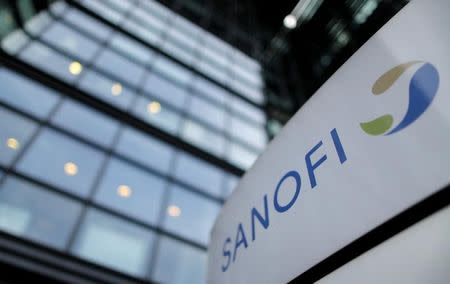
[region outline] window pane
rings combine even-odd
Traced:
[[[154,236],[153,232],[132,224],[126,221],[119,219],[96,210],[91,210],[87,214],[75,241],[72,253],[88,260],[134,276],[143,277],[150,266],[149,262],[154,240]]]
[[[140,23],[128,19],[123,26],[124,29],[137,36],[143,40],[155,46],[159,46],[161,39],[162,41],[161,33],[148,27],[144,26]]]
[[[53,91],[37,83],[7,69],[1,67],[0,72],[0,85],[2,86],[2,90],[0,93],[0,100],[1,100],[19,109],[37,116],[38,118],[42,118],[46,117],[59,99],[59,96]]]
[[[71,100],[66,100],[58,110],[52,119],[52,123],[62,128],[73,132],[85,138],[105,147],[107,147],[111,145],[113,138],[119,127],[118,122],[113,120],[97,111]]]
[[[225,146],[225,139],[223,135],[209,129],[191,120],[185,120],[182,130],[181,136],[185,140],[203,149],[216,155],[221,156],[224,154]]]
[[[25,173],[61,188],[82,197],[87,197],[91,189],[94,178],[97,176],[100,165],[104,155],[95,150],[80,143],[69,139],[62,135],[48,129],[44,129],[39,135],[37,139],[25,155],[19,162],[17,168],[21,171]],[[45,163],[45,168],[42,164]]]
[[[154,53],[153,51],[130,38],[124,36],[120,34],[116,34],[111,41],[111,46],[125,54],[140,63],[144,65],[153,57]]]
[[[206,162],[200,160],[189,155],[184,153],[180,153],[177,159],[174,176],[185,183],[189,185],[193,186],[211,194],[218,197],[221,195],[221,187],[223,176],[223,172],[218,168]]]
[[[137,85],[142,78],[142,75],[144,70],[143,66],[136,64],[114,52],[109,50],[104,50],[101,54],[97,60],[95,64],[97,66],[105,72],[109,73],[115,76],[119,79],[127,82],[133,85]]]
[[[187,49],[177,43],[175,43],[171,41],[165,41],[161,48],[167,53],[178,59],[186,64],[191,65],[195,55],[192,50]]]
[[[185,68],[171,60],[167,59],[163,57],[158,57],[154,66],[154,69],[159,73],[163,75],[168,78],[169,78],[182,85],[186,85],[189,81],[191,81],[193,77],[192,73]]]
[[[229,196],[235,189],[239,181],[239,177],[235,176],[230,174],[231,175],[227,175],[227,177],[225,180],[225,190],[224,194],[225,198],[229,197]]]
[[[34,132],[36,131],[37,127],[36,123],[35,123],[30,120],[20,116],[10,111],[0,107],[0,137],[1,147],[0,164],[4,166],[9,166],[29,141]]]
[[[178,128],[180,120],[179,114],[172,110],[167,107],[163,104],[157,101],[148,99],[143,97],[140,97],[134,109],[134,113],[142,119],[158,128],[166,131],[174,135],[178,132]]]
[[[25,26],[25,30],[33,35],[38,36],[44,28],[48,26],[50,23],[54,22],[53,18],[49,15],[47,11],[43,11],[38,14],[34,16],[30,20],[26,21]]]
[[[116,147],[117,152],[134,160],[164,173],[168,172],[171,161],[175,151],[168,145],[138,131],[126,127],[123,132]]]
[[[160,213],[162,201],[162,197],[166,187],[166,182],[158,177],[114,158],[110,162],[100,184],[95,198],[96,202],[116,210],[147,223],[156,224]]]
[[[71,82],[75,81],[82,72],[83,69],[81,64],[68,58],[37,42],[33,42],[33,43],[23,50],[20,55],[20,58],[29,63],[36,66],[38,68],[42,69],[52,75],[60,78],[66,81]]]
[[[82,3],[85,6],[96,13],[115,24],[117,24],[123,17],[123,13],[117,11],[112,8],[111,8],[109,4],[103,1],[93,0],[83,0]]]
[[[192,96],[189,107],[188,111],[190,115],[196,117],[201,120],[220,130],[224,130],[225,116],[225,112],[223,108],[220,108],[197,97]]]
[[[245,170],[249,169],[253,164],[257,158],[258,154],[254,153],[240,145],[235,143],[231,143],[228,156],[228,160],[235,165]]]
[[[43,39],[53,45],[64,50],[74,56],[83,60],[87,61],[91,59],[99,47],[97,43],[75,31],[69,28],[65,25],[58,22],[56,22],[51,25],[51,27],[44,32],[42,36]]]
[[[104,101],[109,103],[123,110],[127,110],[130,105],[136,94],[128,88],[124,86],[119,82],[111,80],[96,72],[92,71],[87,71],[85,75],[81,80],[80,84],[80,88]]]
[[[167,230],[185,237],[205,245],[209,244],[209,239],[210,231],[212,227],[220,209],[220,205],[213,201],[209,200],[194,193],[189,192],[180,187],[172,186],[168,206],[166,210],[166,218],[165,216],[163,227]]]
[[[22,31],[24,30],[15,30],[3,38],[1,42],[1,46],[6,52],[10,54],[14,54],[20,50],[29,40],[28,36]]]
[[[193,86],[194,90],[207,97],[217,102],[222,103],[224,104],[230,100],[231,95],[225,90],[221,88],[215,84],[207,80],[197,76],[193,84]]]
[[[15,178],[9,177],[0,189],[0,229],[15,235],[36,241],[55,248],[62,249],[66,246],[72,230],[81,211],[81,206],[77,203],[68,199],[27,182]]]
[[[249,145],[251,145],[259,149],[263,149],[267,143],[267,136],[264,129],[250,124],[246,123],[240,119],[232,117],[231,122],[231,126],[232,127],[228,128],[230,135],[237,139],[245,142]]]
[[[250,119],[255,122],[262,123],[260,124],[265,123],[266,119],[266,117],[264,111],[236,97],[235,98],[231,100],[230,106],[233,111],[234,112],[238,114],[242,115]]]
[[[197,283],[199,284],[206,283],[206,265],[207,257],[206,252],[200,250],[189,246],[183,243],[167,238],[161,238],[158,257],[157,258],[155,268],[153,275],[153,280],[162,283],[178,284],[191,283]]]
[[[228,73],[224,70],[217,68],[217,66],[213,66],[210,62],[202,60],[195,66],[194,67],[207,76],[210,77],[219,82],[226,85],[230,82],[230,77]]]
[[[178,108],[183,108],[186,100],[187,94],[186,90],[178,86],[178,85],[155,74],[150,74],[147,78],[144,87],[146,91],[153,96]]]
[[[143,9],[134,9],[130,17],[131,18],[135,20],[139,23],[143,23],[146,28],[152,29],[158,32],[162,30],[167,28],[167,23],[159,18],[154,16],[153,14],[148,12]]]
[[[105,40],[111,32],[110,28],[100,22],[81,12],[76,9],[71,9],[64,15],[63,19],[68,22],[76,26],[81,30],[85,32],[90,34],[100,40]]]

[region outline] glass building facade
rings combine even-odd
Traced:
[[[183,283],[204,283],[209,232],[223,203],[234,188],[241,174],[252,165],[267,143],[264,85],[261,74],[262,68],[258,62],[158,3],[150,0],[100,0],[35,2],[18,0],[0,2],[1,65],[0,70],[0,232],[4,238],[10,237],[47,253],[37,260],[42,262],[51,255],[70,260],[99,271],[91,274],[117,275],[133,282]]]

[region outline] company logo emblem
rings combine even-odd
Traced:
[[[401,76],[407,70],[411,67],[418,64],[422,65],[413,75],[409,85],[409,99],[408,108],[405,115],[399,123],[393,127],[394,119],[391,114],[386,114],[367,122],[360,123],[362,130],[370,135],[388,135],[393,134],[407,127],[422,115],[430,105],[436,94],[439,86],[439,74],[436,68],[430,63],[419,61],[412,61],[394,67],[378,78],[372,88],[373,95],[380,95],[386,92]]]

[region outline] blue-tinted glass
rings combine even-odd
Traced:
[[[183,46],[187,49],[192,51],[192,50],[196,48],[198,44],[198,42],[196,39],[196,37],[180,29],[182,27],[178,27],[174,26],[173,28],[168,31],[167,36],[170,40],[175,42]]]
[[[153,224],[157,223],[161,208],[163,194],[166,188],[166,182],[162,179],[154,175],[113,158],[110,162],[100,184],[95,197],[95,201],[106,206],[147,223]]]
[[[207,80],[200,77],[196,77],[194,81],[193,86],[194,90],[202,95],[211,99],[217,102],[224,104],[230,100],[232,96],[229,92],[221,88],[217,85]]]
[[[111,145],[113,138],[119,127],[119,123],[92,109],[86,106],[71,100],[66,100],[52,118],[52,123],[64,129],[75,133],[102,146],[107,147]]]
[[[99,73],[92,71],[87,71],[80,81],[80,88],[104,101],[113,105],[123,110],[127,110],[135,97],[135,93],[125,86],[124,86],[119,82],[111,80],[105,77]]]
[[[225,186],[224,197],[227,198],[235,189],[239,181],[239,177],[230,174],[226,176],[225,182]]]
[[[171,41],[165,41],[161,48],[167,53],[178,59],[186,64],[191,65],[195,55],[192,50],[184,48],[184,47],[178,44]]]
[[[230,87],[240,94],[246,97],[252,101],[258,104],[261,104],[265,101],[264,96],[262,91],[260,87],[256,87],[250,86],[246,83],[245,83],[240,80],[236,79],[231,81],[230,82]]]
[[[96,210],[91,210],[87,214],[71,250],[73,254],[88,260],[137,277],[144,277],[150,266],[150,258],[154,240],[154,233],[148,230],[121,219]]]
[[[267,143],[267,136],[264,128],[253,125],[246,123],[242,120],[234,117],[232,117],[231,122],[231,127],[227,129],[231,136],[235,138],[245,142],[249,145],[251,145],[259,149],[263,149]]]
[[[178,85],[155,74],[150,74],[147,78],[144,87],[146,91],[154,97],[160,99],[165,102],[167,102],[176,107],[181,108],[185,105],[187,94],[186,90]]]
[[[249,169],[253,164],[257,158],[258,154],[253,152],[246,148],[236,143],[230,143],[228,157],[227,159],[233,164],[245,170]]]
[[[228,68],[230,64],[230,59],[229,57],[218,52],[210,48],[206,47],[201,49],[201,55],[203,59],[209,61],[212,66],[217,67],[224,69]]]
[[[162,283],[175,284],[194,283],[199,284],[206,283],[206,265],[207,257],[206,252],[177,241],[165,237],[161,238],[158,256],[156,261],[155,268],[152,279],[155,281]]]
[[[224,154],[226,141],[223,135],[204,126],[192,120],[187,119],[183,122],[183,126],[181,132],[181,137],[186,141],[216,155],[221,156]]]
[[[3,108],[0,108],[0,147],[1,151],[0,160],[0,164],[4,166],[9,166],[17,156],[23,149],[23,148],[29,141],[34,132],[36,131],[37,127],[36,123],[29,120]]]
[[[0,229],[15,235],[36,241],[55,248],[62,249],[66,246],[81,209],[80,204],[27,182],[15,178],[9,177],[5,182],[0,189]]]
[[[147,42],[156,46],[158,46],[160,43],[162,39],[161,34],[161,32],[145,26],[139,22],[133,21],[129,19],[124,23],[123,27],[124,29],[137,36],[141,39]]]
[[[190,115],[199,119],[220,130],[223,130],[225,126],[225,116],[226,114],[224,109],[216,106],[198,97],[192,96],[189,104],[188,111]]]
[[[82,72],[82,67],[76,63],[77,67],[71,67],[74,62],[68,58],[61,55],[40,43],[34,42],[23,50],[20,55],[20,58],[31,64],[36,66],[36,67],[44,70],[52,75],[60,78],[66,81],[71,82],[75,81]]]
[[[264,111],[246,102],[239,98],[235,97],[230,101],[230,107],[234,113],[238,114],[250,119],[255,122],[260,123],[262,124],[266,122],[266,117]]]
[[[197,69],[205,75],[223,84],[227,85],[230,81],[230,77],[226,70],[218,68],[209,62],[209,61],[202,60],[194,67]]]
[[[155,70],[166,77],[169,78],[182,85],[185,85],[193,79],[193,74],[185,68],[171,60],[161,56],[156,59],[154,67]]]
[[[164,173],[168,171],[172,158],[174,154],[174,150],[170,146],[151,137],[135,130],[129,128],[125,128],[116,147],[117,152],[134,160],[140,163],[151,167]]]
[[[10,54],[16,54],[29,40],[28,36],[21,30],[18,29],[10,33],[1,40],[1,46],[3,50]]]
[[[71,24],[77,26],[81,30],[85,32],[90,34],[100,40],[104,40],[110,35],[111,29],[105,25],[89,16],[83,13],[76,9],[71,9],[64,15],[63,19]]]
[[[139,43],[131,39],[120,34],[116,34],[112,39],[110,45],[131,58],[144,65],[153,57],[154,53],[153,51]]]
[[[181,152],[177,158],[177,162],[175,168],[174,176],[185,183],[193,186],[211,194],[217,196],[221,196],[221,188],[223,176],[223,172],[218,168],[206,162],[202,161],[187,154],[182,153]]]
[[[53,91],[31,80],[5,68],[0,68],[0,85],[2,86],[2,90],[0,93],[0,100],[17,108],[41,118],[47,117],[49,113],[59,99],[59,96]]]
[[[260,72],[261,68],[261,65],[255,60],[246,55],[242,52],[236,49],[234,49],[232,55],[234,62],[239,65],[244,67],[251,71],[256,72]]]
[[[233,68],[234,74],[236,79],[245,81],[250,85],[248,86],[261,87],[263,84],[261,74],[258,73],[260,72],[250,71],[237,64],[234,64],[232,68]]]
[[[160,31],[167,28],[167,22],[164,20],[154,16],[153,14],[148,12],[143,9],[134,9],[130,17],[131,18],[135,20],[137,20],[138,23],[142,23],[144,27],[155,30],[156,31]]]
[[[56,1],[50,5],[50,9],[51,11],[54,15],[59,15],[63,14],[66,10],[68,6],[64,1]]]
[[[117,10],[122,12],[126,12],[134,3],[136,1],[132,0],[101,0],[106,3],[106,5],[110,6]]]
[[[99,47],[97,43],[90,39],[84,36],[65,25],[59,22],[55,22],[42,35],[43,39],[48,42],[52,45],[62,49],[69,53],[73,56],[81,59],[87,61],[91,59]]]
[[[82,3],[83,5],[101,16],[115,24],[117,24],[123,17],[123,13],[124,12],[113,9],[109,3],[103,0],[102,1],[96,0],[83,0]]]
[[[17,168],[24,173],[54,185],[77,195],[84,197],[88,195],[91,189],[94,179],[98,174],[99,168],[104,157],[104,155],[93,149],[78,142],[71,140],[60,134],[48,129],[44,129],[39,135],[37,139],[31,147],[19,161]]]
[[[166,216],[164,220],[163,227],[167,230],[185,237],[194,241],[199,242],[204,245],[208,245],[210,232],[220,208],[219,203],[210,200],[176,186],[172,186],[168,206],[166,210]]]
[[[52,17],[45,11],[43,11],[36,15],[25,23],[25,30],[33,35],[38,36],[40,35],[41,31],[54,21]]]
[[[179,125],[180,119],[180,115],[174,111],[165,106],[166,105],[155,100],[151,100],[144,97],[140,97],[133,111],[136,115],[155,127],[162,129],[174,135],[177,133]]]
[[[96,61],[96,66],[108,73],[109,73],[117,77],[121,80],[125,81],[133,85],[137,85],[142,78],[144,67],[140,65],[134,63],[120,55],[110,50],[104,50],[101,54]]]
[[[156,1],[150,0],[138,0],[140,7],[144,8],[148,14],[149,13],[150,13],[155,15],[162,20],[166,22],[167,18],[173,16],[174,13],[172,11]]]

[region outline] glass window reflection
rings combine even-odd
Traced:
[[[188,119],[184,121],[181,133],[181,137],[186,141],[218,156],[222,156],[224,154],[226,141],[223,135],[208,128],[192,120]]]
[[[51,120],[53,124],[65,129],[73,132],[93,142],[103,146],[106,148],[111,145],[113,138],[119,127],[119,123],[102,114],[86,106],[71,100],[66,100],[59,108]]]
[[[226,116],[225,110],[197,97],[192,96],[188,110],[189,114],[194,117],[207,123],[215,128],[220,129],[218,130],[223,130],[225,126],[225,114]]]
[[[169,200],[163,225],[166,230],[179,234],[189,239],[199,242],[204,245],[208,245],[210,232],[220,208],[219,203],[212,201],[193,193],[189,192],[178,186],[172,186]]]
[[[161,208],[163,194],[166,187],[166,182],[160,178],[156,176],[116,159],[112,159],[108,165],[106,171],[98,188],[95,200],[99,203],[145,222],[153,225],[157,223]]]
[[[193,157],[193,156],[184,153],[180,153],[177,159],[175,169],[174,176],[182,181],[187,184],[195,187],[211,194],[218,197],[221,195],[221,188],[223,176],[223,171],[216,167],[208,163]]]
[[[110,43],[112,47],[118,50],[127,56],[131,58],[137,62],[141,64],[146,65],[154,55],[154,52],[149,49],[138,42],[135,41],[130,38],[124,36],[120,34],[116,34],[112,39]]]
[[[158,254],[153,275],[154,280],[160,283],[178,284],[191,283],[206,283],[206,265],[207,257],[206,252],[183,243],[165,237],[160,240]]]
[[[30,139],[37,129],[37,124],[4,108],[0,108],[0,139],[1,147],[0,164],[4,166],[10,166],[13,161],[28,143]]]
[[[48,129],[42,129],[37,139],[24,156],[19,161],[17,166],[18,170],[36,178],[44,181],[82,197],[87,197],[91,189],[94,179],[98,175],[98,171],[104,156],[103,154],[93,149],[78,142],[71,140],[60,134]],[[45,167],[42,167],[43,163],[45,163]]]
[[[122,133],[118,143],[115,148],[117,152],[134,160],[142,164],[150,167],[164,173],[168,172],[172,158],[174,154],[174,151],[172,147],[156,139],[130,128],[125,128]]]
[[[129,274],[139,277],[144,277],[150,266],[150,258],[153,247],[154,237],[154,233],[148,230],[121,219],[96,210],[90,210],[85,217],[72,249],[72,253],[78,256],[101,265]]]
[[[76,9],[70,9],[63,17],[64,21],[70,23],[78,28],[84,32],[87,33],[101,41],[106,39],[110,35],[111,29],[102,23],[83,13]]]
[[[66,246],[81,209],[81,205],[75,202],[27,182],[12,177],[8,177],[0,189],[0,229],[15,235],[23,237],[58,249],[62,249]]]
[[[169,78],[182,85],[186,85],[189,81],[191,81],[193,77],[192,73],[185,68],[169,59],[160,56],[156,61],[156,62],[153,68],[159,73],[168,78]]]
[[[59,99],[59,95],[55,92],[25,77],[5,68],[0,68],[0,85],[2,86],[2,90],[0,93],[0,100],[19,109],[32,114],[42,119],[48,116],[48,115]]]
[[[183,108],[187,97],[187,93],[186,90],[177,85],[172,82],[165,79],[156,74],[150,74],[147,78],[144,87],[146,91],[153,96],[178,108]]]

